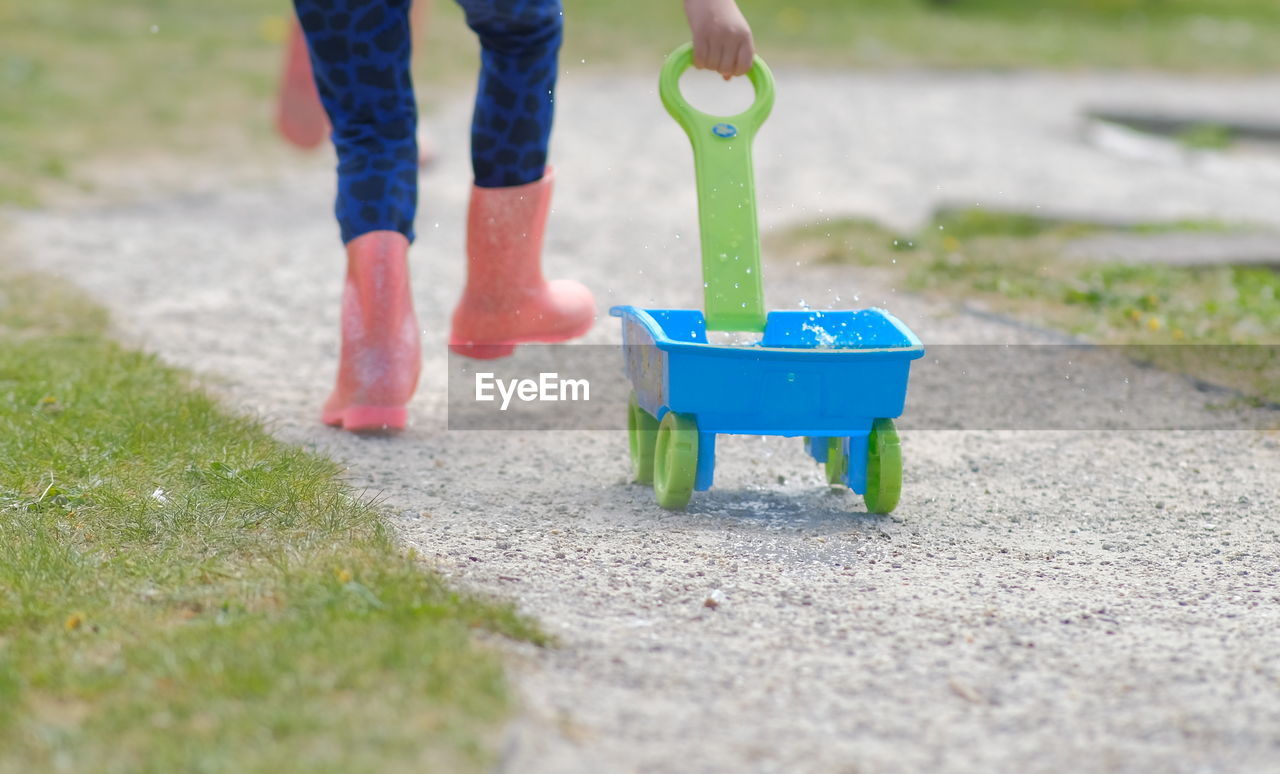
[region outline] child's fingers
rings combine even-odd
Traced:
[[[731,39],[723,43],[720,49],[717,71],[727,78],[740,74],[735,72],[737,53],[737,46]]]
[[[745,75],[750,69],[753,63],[754,49],[752,41],[748,39],[739,46],[733,74],[736,75]]]
[[[694,47],[693,64],[696,69],[707,69],[708,65],[707,58],[708,41],[704,38],[697,38],[694,43]]]
[[[722,40],[713,37],[711,41],[707,57],[707,68],[723,74],[724,71],[722,62],[724,55],[724,45]]]

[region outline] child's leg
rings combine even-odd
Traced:
[[[541,271],[542,238],[550,203],[552,178],[546,165],[553,112],[558,52],[563,31],[560,0],[458,0],[482,45],[481,69],[472,128],[472,157],[475,180],[468,217],[468,277],[463,296],[453,316],[450,346],[457,353],[480,358],[500,357],[511,353],[516,343],[531,341],[559,341],[585,334],[594,320],[595,308],[590,292],[576,281],[545,281]]]
[[[406,405],[416,386],[420,365],[419,335],[409,287],[407,252],[412,239],[417,194],[416,109],[409,68],[411,43],[408,0],[295,0],[299,20],[307,38],[316,85],[330,121],[338,159],[338,194],[335,208],[348,258],[342,310],[342,349],[336,386],[322,413],[323,422],[356,431],[404,428],[407,421]]]
[[[344,243],[366,232],[381,230],[397,231],[412,240],[417,195],[416,108],[410,72],[411,38],[407,0],[295,0],[298,17],[309,44],[313,71],[321,100],[333,126],[333,138],[338,157],[338,193],[336,211]]]
[[[309,150],[319,146],[329,136],[330,126],[315,85],[308,48],[300,25],[295,15],[291,20],[286,50],[285,68],[281,78],[276,109],[276,127],[285,140],[302,149]],[[427,21],[432,0],[413,0],[410,13],[414,41],[420,40],[425,33]],[[426,166],[436,159],[434,147],[419,130],[419,166]]]
[[[476,184],[484,188],[528,184],[543,177],[552,122],[559,50],[562,38],[562,13],[560,0],[457,0],[466,12],[467,22],[479,38],[482,47],[481,64],[472,129],[472,158]]]

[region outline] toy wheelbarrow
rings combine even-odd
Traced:
[[[862,494],[869,512],[887,513],[897,505],[901,488],[903,457],[893,419],[903,412],[911,361],[924,356],[922,342],[901,322],[885,311],[764,311],[751,150],[753,138],[772,108],[774,93],[773,75],[758,56],[748,74],[755,91],[754,103],[738,116],[714,117],[691,107],[679,90],[679,77],[692,64],[692,47],[686,44],[667,57],[658,86],[664,106],[687,133],[693,148],[698,196],[705,311],[614,306],[609,313],[622,319],[625,372],[632,386],[628,423],[632,472],[636,482],[653,484],[658,504],[667,509],[685,508],[693,492],[712,487],[717,434],[741,434],[803,437],[808,453],[825,467],[827,480]],[[708,342],[708,330],[756,334],[752,343],[723,345]]]

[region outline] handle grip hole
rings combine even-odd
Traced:
[[[731,116],[739,114],[751,107],[755,99],[754,87],[746,76],[735,77],[726,83],[720,74],[710,70],[698,70],[691,68],[680,77],[680,90],[685,99],[696,109],[713,116]]]

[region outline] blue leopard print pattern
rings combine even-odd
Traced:
[[[332,137],[338,156],[338,192],[335,210],[344,243],[373,230],[395,230],[412,240],[417,198],[416,107],[410,71],[411,45],[409,16],[410,0],[293,0],[308,43],[316,84],[333,127]],[[533,182],[544,176],[553,112],[558,53],[562,37],[561,0],[458,0],[481,44],[481,66],[472,127],[472,166],[478,187],[505,187]]]
[[[396,230],[412,240],[417,197],[416,106],[410,73],[411,43],[409,16],[410,0],[294,0],[298,18],[307,39],[317,88],[333,128],[332,139],[338,155],[338,192],[335,210],[344,243],[372,230]]]
[[[481,65],[471,132],[472,162],[476,185],[483,187],[502,187],[526,184],[543,178],[553,117],[559,50],[562,41],[563,15],[560,0],[457,0],[465,11],[468,26],[476,33],[481,44]]]

